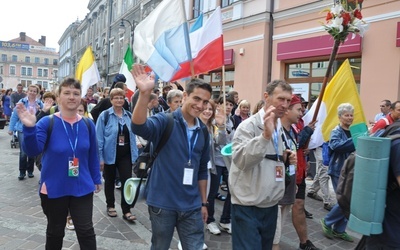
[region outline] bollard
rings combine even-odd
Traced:
[[[356,154],[353,184],[350,211],[350,216],[348,224],[350,229],[364,235],[378,234],[382,233],[382,223],[384,218],[386,199],[386,193],[388,174],[391,140],[388,138],[362,136],[358,138],[358,143]]]

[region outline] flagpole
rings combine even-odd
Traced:
[[[332,67],[336,57],[339,47],[341,41],[339,40],[335,40],[334,46],[333,46],[329,61],[325,76],[324,77],[322,85],[322,88],[318,98],[316,108],[311,122],[315,122],[317,118],[321,104],[325,91],[327,85],[328,79],[330,75]]]
[[[189,35],[189,31],[188,26],[189,26],[188,19],[187,21],[184,5],[185,7],[184,0],[181,0],[181,2],[184,11],[182,12],[186,25],[184,25],[184,29],[185,41],[187,55],[190,63],[191,72],[192,78],[195,78],[194,65],[192,56],[191,51],[190,39]]]
[[[223,108],[224,114],[226,117],[226,101],[225,84],[225,67],[223,64],[222,69],[222,84],[223,92],[222,90],[223,98]],[[227,122],[227,121],[225,118],[225,126]]]

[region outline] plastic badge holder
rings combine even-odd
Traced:
[[[356,149],[357,147],[357,141],[358,137],[363,136],[368,136],[368,128],[366,124],[364,123],[359,123],[350,126],[350,132]]]

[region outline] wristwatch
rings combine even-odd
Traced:
[[[209,203],[207,202],[205,203],[201,203],[202,207],[208,207],[209,205]]]

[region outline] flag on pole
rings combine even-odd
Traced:
[[[353,124],[366,123],[365,117],[356,85],[348,58],[340,67],[326,88],[317,118],[316,128],[310,140],[309,147],[311,149],[321,146],[323,142],[328,141],[332,130],[339,123],[337,111],[337,107],[342,103],[351,103],[354,107],[354,119]],[[315,112],[317,100],[303,118],[305,124],[310,123]]]
[[[162,80],[169,81],[180,68],[180,64],[190,59],[189,38],[184,8],[182,0],[164,0],[141,22],[135,27],[134,42],[133,48],[135,55],[148,65]]]
[[[134,63],[134,59],[130,45],[129,44],[120,68],[119,73],[124,75],[126,78],[126,83],[127,87],[126,96],[130,101],[131,97],[136,89],[136,84],[132,75],[131,72],[132,67]]]
[[[84,97],[86,94],[89,87],[99,82],[100,80],[100,76],[95,59],[91,46],[88,46],[78,64],[75,76],[76,79],[80,81],[82,90],[82,95],[80,96]]]
[[[193,58],[194,70],[195,75],[207,72],[219,68],[224,65],[224,57],[223,40],[222,23],[221,10],[219,5],[205,22],[203,22],[203,14],[200,15],[191,29],[189,34],[192,57]],[[180,70],[173,76],[171,80],[176,80],[191,76],[190,61],[180,64]]]

